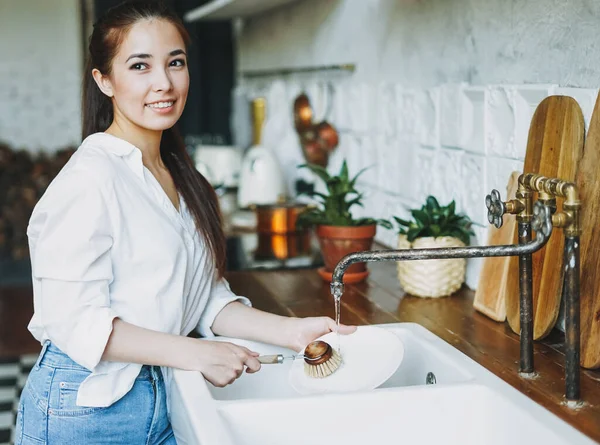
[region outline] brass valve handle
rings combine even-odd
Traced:
[[[488,219],[489,223],[494,225],[496,228],[500,228],[503,223],[503,216],[506,212],[506,204],[502,200],[500,194],[495,188],[490,194],[486,196],[486,206],[488,210]]]
[[[539,201],[535,201],[533,209],[533,218],[531,224],[532,229],[536,232],[539,232],[543,234],[546,239],[551,235],[553,226],[552,223],[552,214],[550,208]]]

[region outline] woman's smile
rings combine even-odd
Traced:
[[[173,111],[176,100],[165,100],[146,104],[146,107],[156,113],[161,114],[167,114]]]

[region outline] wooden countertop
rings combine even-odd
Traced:
[[[472,304],[474,293],[466,288],[450,297],[438,299],[424,299],[405,295],[398,282],[395,263],[369,263],[370,275],[366,282],[346,286],[341,302],[341,323],[357,325],[408,322],[418,323],[446,341],[505,381],[596,441],[600,443],[600,372],[581,369],[581,390],[584,407],[573,409],[564,406],[564,373],[563,334],[555,329],[544,341],[534,343],[534,367],[539,376],[532,380],[525,380],[518,375],[519,351],[519,339],[505,323],[494,322],[473,309]],[[230,272],[226,275],[234,292],[249,297],[256,308],[283,315],[303,317],[325,315],[334,317],[334,305],[329,290],[329,284],[324,282],[314,270],[296,270],[292,271],[247,271]]]

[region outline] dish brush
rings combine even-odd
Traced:
[[[323,341],[313,341],[305,349],[304,354],[289,356],[285,356],[281,354],[273,355],[264,355],[258,357],[259,362],[263,364],[281,364],[286,360],[293,360],[303,358],[305,362],[304,367],[305,374],[314,378],[323,378],[332,374],[338,369],[342,362],[342,356],[327,343]]]
[[[316,341],[311,343],[305,348],[304,355],[304,370],[306,375],[315,378],[323,378],[332,374],[338,369],[342,362],[342,358],[340,354],[327,343],[322,341]]]

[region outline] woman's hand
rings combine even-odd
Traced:
[[[302,350],[307,344],[328,333],[336,331],[336,324],[334,320],[329,317],[321,317],[293,318],[287,319],[287,327],[286,331],[289,344],[286,346],[298,352]],[[345,335],[350,334],[356,331],[356,326],[351,326],[340,324],[340,333]]]
[[[196,339],[189,339],[195,342],[190,344],[191,350],[186,352],[190,354],[191,362],[190,370],[200,371],[206,380],[217,387],[223,387],[232,383],[241,376],[245,368],[247,373],[254,373],[261,369],[261,365],[257,358],[259,354],[244,347],[230,343]]]

